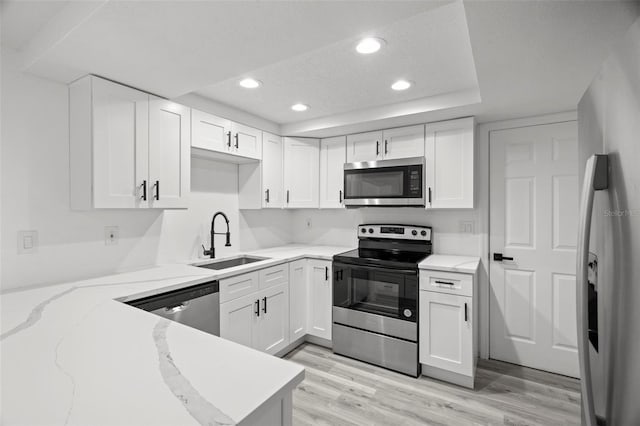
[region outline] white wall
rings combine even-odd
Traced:
[[[215,211],[221,210],[228,214],[231,223],[232,247],[224,248],[224,236],[217,243],[219,256],[237,251],[282,244],[290,241],[289,212],[252,212],[246,215],[238,212],[237,181],[237,165],[194,158],[191,178],[193,191],[188,210],[173,211],[131,210],[75,212],[69,210],[68,135],[68,86],[17,72],[15,53],[2,48],[2,123],[1,192],[2,196],[1,227],[2,266],[0,288],[5,289],[74,280],[162,263],[189,259],[197,255],[201,242],[208,246],[208,233],[211,217]],[[39,244],[36,254],[17,254],[17,235],[19,230],[38,230]],[[104,242],[104,226],[119,226],[119,244],[108,246]],[[223,229],[224,221],[220,218],[219,228]]]

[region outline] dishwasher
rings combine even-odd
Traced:
[[[134,307],[144,310],[162,317],[197,329],[213,335],[219,336],[220,332],[219,303],[219,281],[213,281],[136,300],[125,302]]]

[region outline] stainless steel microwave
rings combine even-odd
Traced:
[[[346,207],[379,206],[402,206],[425,207],[425,157],[413,157],[411,158],[365,162],[348,163],[344,164],[344,203]]]

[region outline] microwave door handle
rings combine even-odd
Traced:
[[[577,253],[576,294],[578,334],[579,362],[581,378],[580,382],[582,397],[582,407],[587,426],[596,426],[596,420],[593,395],[593,386],[591,374],[590,353],[588,335],[588,267],[589,246],[594,194],[596,190],[608,189],[608,157],[604,155],[593,155],[587,160],[583,185],[579,218]]]

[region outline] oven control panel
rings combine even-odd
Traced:
[[[359,238],[380,238],[399,239],[414,240],[431,241],[432,230],[431,227],[415,225],[398,225],[376,224],[362,224],[358,226],[358,234]]]

